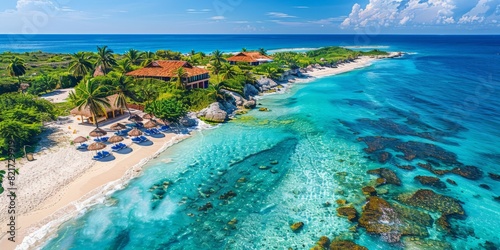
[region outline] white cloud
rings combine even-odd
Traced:
[[[292,8],[303,9],[307,9],[310,7],[306,6],[295,6]]]
[[[475,7],[474,7],[466,13],[459,19],[458,23],[462,24],[473,23],[478,23],[487,22],[496,23],[496,22],[500,16],[500,0],[479,0]],[[494,12],[489,16],[486,14],[490,12]]]
[[[207,13],[211,11],[211,9],[195,9],[189,8],[191,9],[187,9],[186,12],[190,14],[200,14]]]
[[[210,20],[219,21],[227,19],[223,16],[214,16],[210,18]]]
[[[285,13],[277,12],[269,12],[265,15],[267,15],[273,18],[296,18],[296,16],[289,15]]]
[[[498,11],[492,11],[493,8],[498,7],[500,0],[472,0],[477,3],[471,10],[470,8],[471,2],[462,0],[369,0],[369,2],[364,8],[359,4],[354,4],[351,12],[347,18],[341,24],[341,28],[361,28],[371,26],[379,26],[383,27],[396,26],[416,26],[447,25],[461,23],[483,22],[485,20],[493,21],[498,19]],[[462,16],[463,12],[468,12]]]

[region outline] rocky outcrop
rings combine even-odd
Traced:
[[[204,109],[198,113],[198,117],[201,117],[210,122],[214,122],[221,123],[227,120],[228,116],[228,113],[223,109],[225,108],[221,103],[217,102],[213,103],[209,106],[210,107]]]
[[[250,84],[246,84],[243,92],[246,99],[250,99],[251,97],[259,95],[259,91],[254,86]]]
[[[231,98],[234,105],[239,106],[243,106],[243,104],[246,100],[239,94],[231,91],[225,90],[223,88],[222,92],[224,92],[227,96]]]
[[[185,127],[193,127],[197,125],[198,123],[198,122],[195,116],[193,114],[192,116],[188,116],[184,117],[179,121],[181,125],[183,125]]]
[[[492,173],[488,173],[489,177],[494,180],[496,181],[500,181],[500,175],[498,174]]]
[[[278,86],[278,84],[272,79],[264,77],[263,77],[257,80],[257,86],[259,91],[261,92],[265,92],[270,90]]]

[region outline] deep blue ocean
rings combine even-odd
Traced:
[[[0,50],[25,51],[75,52],[82,50],[94,51],[97,45],[106,45],[120,54],[130,48],[142,50],[172,49],[187,52],[192,50],[208,52],[218,49],[227,52],[264,47],[269,50],[315,48],[332,44],[362,49],[379,48],[389,51],[406,51],[404,57],[377,61],[368,67],[340,75],[317,79],[308,83],[298,84],[285,94],[266,96],[259,100],[260,106],[270,108],[270,112],[253,111],[217,128],[195,132],[192,137],[168,149],[157,158],[148,163],[142,176],[130,181],[126,187],[109,195],[104,203],[93,206],[76,218],[64,223],[57,233],[51,236],[43,249],[310,249],[321,236],[351,240],[370,249],[497,249],[500,245],[498,226],[500,217],[500,183],[488,174],[500,174],[500,36],[437,36],[275,35],[247,36],[225,35],[114,35],[35,36],[23,42],[9,43],[9,36],[0,36]],[[336,200],[345,198],[360,214],[366,199],[360,188],[375,184],[376,175],[367,174],[368,169],[389,168],[401,179],[401,186],[388,184],[377,187],[378,195],[392,204],[398,205],[397,196],[426,188],[459,201],[466,215],[448,217],[449,231],[443,229],[436,223],[441,214],[412,206],[415,211],[428,212],[434,223],[423,228],[427,235],[419,238],[402,237],[400,243],[388,243],[386,238],[367,233],[364,228],[353,229],[356,224],[338,216]],[[441,170],[450,170],[457,167],[474,166],[481,171],[473,181],[453,173],[438,175],[423,164]],[[413,178],[418,175],[438,177],[445,186],[440,188],[424,186]],[[299,221],[304,222],[304,228],[299,232],[292,232],[290,224]],[[230,191],[237,196],[227,199],[219,199]],[[199,211],[209,201],[214,208]],[[414,166],[414,170],[400,169],[404,165]],[[377,151],[365,150],[370,145]],[[263,171],[259,166],[272,167]]]

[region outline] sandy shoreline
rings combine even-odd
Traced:
[[[57,168],[58,163],[67,170],[63,174],[69,175],[74,174],[74,178],[67,178],[60,183],[56,182],[57,176],[47,180],[43,187],[38,187],[33,190],[29,190],[17,199],[31,198],[30,193],[46,187],[52,191],[38,194],[42,196],[42,201],[24,209],[18,208],[16,226],[18,230],[15,243],[8,241],[6,212],[0,209],[0,249],[4,250],[15,249],[31,249],[44,243],[50,233],[56,230],[61,223],[75,216],[85,203],[92,202],[96,203],[96,197],[104,197],[104,193],[121,188],[121,184],[140,174],[140,170],[144,164],[173,144],[190,136],[169,133],[163,138],[151,138],[153,144],[149,146],[130,145],[134,152],[122,155],[115,153],[116,159],[110,162],[97,162],[93,163],[89,160],[93,154],[89,152],[79,152],[69,146],[59,149],[55,152],[49,152],[46,157],[39,157],[38,161],[24,164],[21,169],[27,168],[29,164],[45,164],[48,170],[52,167]],[[367,66],[379,59],[367,57],[361,57],[350,63],[340,65],[336,68],[315,69],[307,74],[311,79],[344,73]],[[76,159],[51,157],[51,153],[63,155],[72,155]],[[6,202],[6,196],[2,195],[0,202]],[[76,174],[71,171],[71,167],[80,171]],[[69,169],[65,164],[70,164]],[[21,180],[17,185],[21,186]],[[77,165],[78,160],[82,161]],[[30,184],[29,179],[26,184]],[[31,186],[36,184],[32,182]],[[19,178],[23,177],[22,173]]]

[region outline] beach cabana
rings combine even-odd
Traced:
[[[120,142],[124,140],[124,138],[120,136],[118,136],[114,135],[116,136],[111,136],[108,140],[108,142],[112,143],[116,143]]]
[[[98,137],[106,135],[107,133],[106,131],[100,128],[97,128],[93,130],[88,134],[92,137]]]
[[[124,111],[122,107],[119,107],[115,105],[117,97],[119,96],[116,94],[107,97],[107,98],[111,107],[105,107],[106,113],[103,115],[96,117],[97,122],[101,122],[106,120],[110,118],[110,117],[114,118],[117,116],[122,115]],[[80,109],[77,107],[70,111],[70,113],[75,116],[79,115],[83,124],[86,120],[87,122],[95,125],[96,121],[92,120],[94,119],[90,110],[88,107],[83,107]]]
[[[145,116],[144,114],[142,118],[145,119],[153,119],[153,116],[150,114],[145,114]]]
[[[144,125],[144,126],[146,129],[150,129],[158,126],[159,125],[155,122],[150,120],[151,121],[146,122]]]
[[[118,131],[123,130],[127,128],[124,124],[118,123],[114,124],[109,128],[115,131]]]

